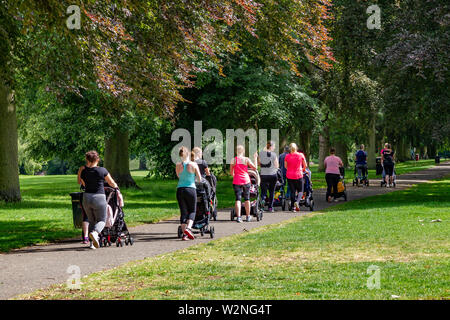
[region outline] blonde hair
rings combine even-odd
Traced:
[[[192,151],[195,155],[196,157],[201,158],[202,152],[201,148],[197,147],[194,147]]]
[[[240,145],[239,144],[236,148],[236,151],[237,155],[245,153],[245,149],[244,146]]]
[[[180,146],[179,152],[179,156],[182,158],[184,158],[188,156],[189,152],[190,151],[186,148],[188,147],[183,146],[181,148]],[[190,154],[190,160],[193,161],[194,161],[195,157],[195,155],[193,151],[191,151]]]
[[[290,152],[296,152],[298,149],[297,145],[295,143],[291,143],[289,146]]]

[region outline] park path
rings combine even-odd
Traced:
[[[67,272],[68,266],[75,265],[80,268],[82,276],[95,272],[116,267],[130,261],[139,260],[157,255],[182,249],[200,243],[204,243],[212,240],[208,234],[193,241],[180,241],[177,237],[178,218],[174,218],[154,224],[147,224],[136,227],[130,230],[135,240],[135,245],[118,248],[114,246],[92,250],[74,240],[68,240],[55,244],[28,247],[16,250],[6,254],[0,254],[0,299],[6,299],[54,284],[63,283],[71,276]],[[380,188],[380,180],[370,180],[370,188],[352,187],[352,175],[348,173],[347,180],[348,201],[407,188],[414,184],[427,182],[450,174],[450,163],[447,162],[427,170],[397,176],[397,188]],[[309,209],[302,207],[301,211],[296,213],[276,211],[275,213],[265,213],[263,220],[257,223],[255,218],[252,222],[239,224],[230,220],[230,211],[225,209],[218,212],[218,221],[213,221],[216,233],[216,238],[220,238],[243,232],[247,230],[265,225],[277,223],[284,220],[310,213]],[[325,189],[314,190],[315,210],[317,211],[336,204],[325,202]]]

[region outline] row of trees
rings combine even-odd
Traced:
[[[255,1],[251,0],[139,1],[110,1],[106,3],[89,0],[78,2],[81,30],[68,28],[66,10],[73,2],[53,0],[35,2],[1,0],[0,5],[0,159],[0,200],[17,201],[21,199],[18,175],[18,138],[16,107],[20,118],[21,142],[32,157],[46,157],[55,154],[73,159],[81,147],[96,145],[101,139],[105,164],[122,187],[134,184],[128,166],[131,128],[141,125],[135,119],[161,119],[172,115],[178,103],[184,100],[179,90],[194,86],[196,73],[208,71],[214,66],[222,73],[221,61],[224,55],[237,52],[243,47],[248,47],[268,65],[284,61],[295,74],[298,62],[307,59],[325,69],[331,68],[332,55],[327,43],[329,39],[324,25],[329,7],[328,1]]]
[[[131,155],[146,158],[159,165],[154,173],[166,177],[174,175],[169,153],[175,143],[170,141],[171,132],[178,127],[192,129],[194,120],[203,120],[203,129],[252,128],[280,128],[281,145],[295,140],[308,156],[317,155],[320,164],[333,144],[345,162],[352,145],[363,143],[368,145],[370,166],[374,166],[376,151],[386,139],[395,146],[400,161],[407,159],[410,146],[420,147],[431,156],[437,149],[449,147],[450,126],[448,98],[449,24],[447,2],[442,0],[371,1],[335,0],[332,6],[328,1],[258,0],[200,0],[179,2],[163,1],[111,1],[106,4],[88,0],[78,3],[81,10],[81,30],[69,30],[66,25],[68,1],[47,0],[33,4],[23,1],[0,1],[0,120],[0,200],[20,201],[17,146],[19,141],[22,158],[38,162],[56,158],[65,160],[73,171],[82,163],[84,151],[97,148],[104,156],[104,163],[121,186],[134,186],[127,163]],[[368,29],[366,8],[375,3],[381,8],[381,29]]]

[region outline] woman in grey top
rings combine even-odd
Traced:
[[[269,191],[269,198],[268,211],[273,213],[273,205],[275,189],[276,184],[277,180],[277,173],[279,166],[278,158],[277,154],[273,151],[275,148],[275,144],[273,141],[269,141],[263,151],[260,152],[258,156],[258,165],[260,166],[261,188],[261,199],[264,204],[267,196],[267,191]]]

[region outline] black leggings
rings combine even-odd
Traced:
[[[332,195],[335,198],[337,198],[338,183],[340,178],[340,175],[338,174],[327,173],[325,176],[325,177],[327,184],[327,195],[326,193],[327,198]],[[333,188],[333,192],[332,194],[332,190]]]
[[[303,178],[299,178],[301,179],[288,179],[287,178],[290,191],[291,206],[292,205],[293,205],[296,200],[295,197],[297,191],[300,195],[304,193],[303,192],[304,187],[303,184]]]
[[[187,220],[195,221],[196,211],[197,194],[195,188],[187,187],[181,187],[177,189],[177,198],[180,209],[180,223],[183,224],[187,223]]]
[[[262,201],[264,201],[267,195],[267,190],[269,190],[269,206],[267,207],[272,208],[273,206],[274,196],[276,183],[277,181],[277,176],[276,174],[274,175],[261,175],[261,197]]]

